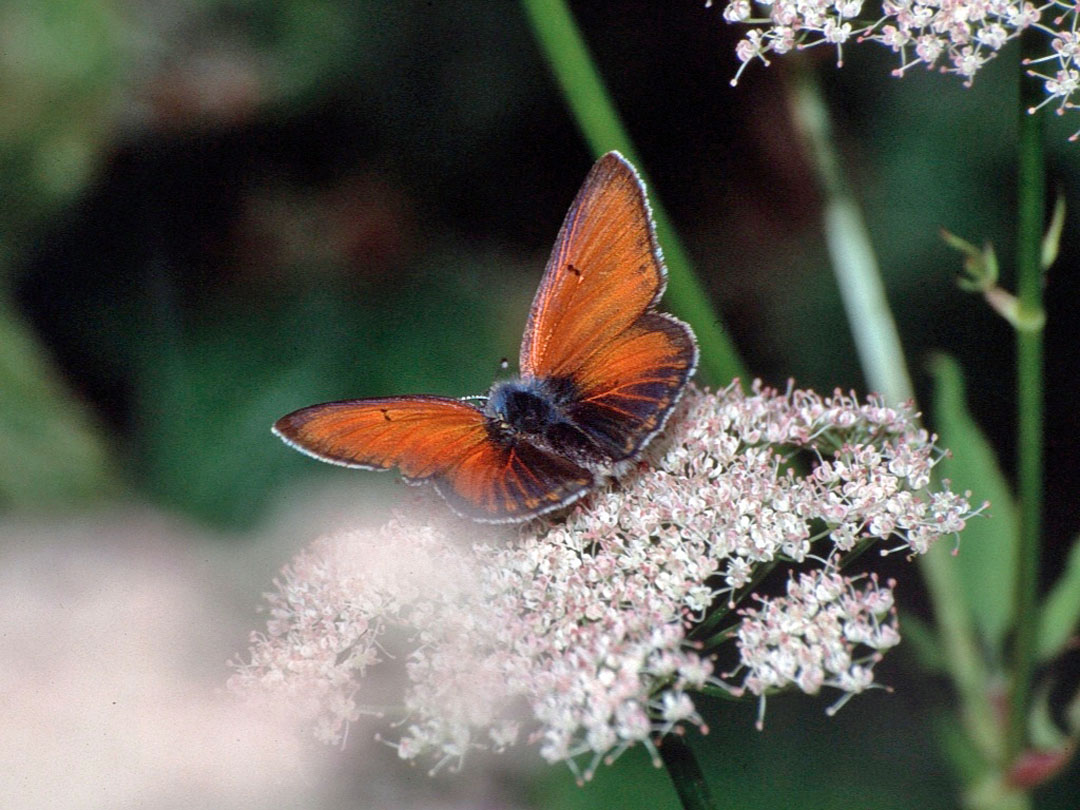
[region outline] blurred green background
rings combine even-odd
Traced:
[[[221,531],[222,542],[259,532],[278,505],[330,482],[408,498],[392,477],[333,469],[292,452],[269,434],[269,424],[289,410],[326,399],[414,392],[459,395],[483,393],[517,347],[531,297],[565,210],[592,161],[532,38],[521,7],[511,1],[211,0],[175,4],[64,0],[8,0],[0,8],[0,500],[10,514],[77,514],[119,499],[145,501]],[[720,316],[753,373],[777,385],[865,390],[823,246],[815,181],[785,110],[785,64],[752,65],[733,89],[735,32],[699,0],[571,3],[651,178],[686,243]],[[993,439],[1007,471],[1012,457],[1012,333],[986,307],[954,286],[961,260],[937,236],[942,226],[976,243],[993,240],[1008,273],[1014,180],[1016,54],[1010,49],[966,90],[957,79],[918,71],[892,79],[893,55],[870,45],[845,49],[845,68],[830,70],[835,54],[817,48],[848,170],[863,203],[904,343],[925,403],[927,354],[942,348],[958,357],[967,374],[972,411]],[[695,740],[716,793],[726,806],[825,808],[956,807],[954,783],[935,750],[945,732],[935,718],[949,695],[915,668],[903,647],[878,672],[897,692],[864,695],[827,721],[824,700],[772,700],[764,733],[753,731],[754,707],[707,703],[710,737]],[[1048,279],[1048,570],[1054,568],[1077,523],[1078,414],[1076,216],[1070,209],[1059,262]],[[633,750],[582,791],[560,767],[525,780],[521,801],[542,807],[676,808],[666,775]],[[1066,117],[1050,126],[1051,184],[1071,202],[1080,183],[1080,148],[1065,139],[1080,122]],[[1076,807],[1076,768],[1046,792],[1044,807]],[[904,599],[918,603],[916,570],[897,561]]]

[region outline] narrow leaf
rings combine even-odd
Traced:
[[[941,445],[951,450],[951,456],[941,461],[937,469],[942,478],[950,480],[954,491],[971,491],[972,503],[990,502],[986,517],[970,519],[962,535],[957,562],[958,578],[967,605],[983,639],[996,654],[1001,655],[1005,637],[1013,622],[1018,530],[1018,520],[1015,502],[989,443],[967,410],[962,373],[956,361],[944,355],[936,355],[929,368],[935,379],[934,418]]]
[[[1074,543],[1067,560],[1065,570],[1043,602],[1040,611],[1037,646],[1039,659],[1044,661],[1054,657],[1062,652],[1070,640],[1078,631],[1080,623],[1080,537]]]
[[[1041,264],[1044,272],[1056,261],[1059,251],[1060,241],[1065,219],[1066,208],[1064,195],[1059,193],[1055,202],[1051,217],[1051,221],[1042,241],[1041,252]]]

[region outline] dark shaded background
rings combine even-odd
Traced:
[[[182,10],[151,2],[128,6],[48,0],[0,13],[9,37],[2,96],[9,114],[0,138],[4,272],[17,310],[58,370],[62,385],[84,406],[125,492],[218,529],[251,530],[266,524],[272,506],[351,475],[356,488],[408,497],[390,476],[348,472],[303,458],[269,436],[271,421],[296,407],[334,398],[414,392],[460,395],[485,392],[505,356],[514,360],[529,302],[562,217],[591,161],[517,5],[509,0],[206,2]],[[735,32],[698,0],[571,3],[640,154],[748,367],[772,384],[865,389],[824,251],[815,183],[786,113],[784,60],[750,67],[733,90]],[[867,44],[847,49],[842,71],[824,48],[807,55],[820,61],[848,170],[863,204],[922,402],[930,402],[922,364],[932,350],[954,353],[967,371],[971,406],[1009,472],[1013,450],[1013,333],[978,300],[955,288],[960,261],[937,237],[942,225],[976,243],[992,240],[1010,277],[1016,100],[1014,50],[982,71],[970,90],[955,79],[917,71],[892,80],[893,55]],[[897,691],[865,695],[827,721],[824,700],[773,700],[764,734],[752,730],[754,707],[709,704],[713,733],[701,746],[715,789],[739,807],[956,807],[953,781],[935,754],[937,709],[949,698],[935,681],[917,677],[903,649],[879,672]],[[1070,210],[1059,261],[1048,279],[1047,571],[1053,573],[1077,527],[1076,229]],[[633,750],[583,791],[561,769],[543,774],[531,799],[537,807],[675,807],[665,776]],[[1051,185],[1075,200],[1080,152],[1064,140],[1080,119],[1050,126]],[[18,510],[83,508],[86,502],[43,487],[41,498],[8,499]],[[918,578],[898,560],[904,598],[917,610]],[[1047,807],[1075,807],[1065,784],[1047,791]]]

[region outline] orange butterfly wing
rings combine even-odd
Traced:
[[[568,213],[534,300],[521,350],[520,361],[523,377],[570,380],[577,396],[565,409],[571,420],[591,437],[607,460],[618,462],[631,457],[660,430],[696,366],[698,354],[694,335],[687,324],[653,309],[665,288],[666,276],[642,184],[633,168],[617,153],[608,153],[593,166]]]
[[[590,356],[574,377],[579,397],[565,406],[565,412],[572,422],[585,432],[610,460],[617,462],[633,457],[662,428],[696,366],[697,348],[692,332],[686,324],[664,313],[647,312],[628,329]]]
[[[500,435],[482,410],[459,400],[430,396],[406,396],[331,402],[304,408],[280,418],[272,430],[294,448],[321,460],[346,466],[376,469],[398,467],[409,481],[430,480],[455,511],[470,518],[496,522],[522,520],[574,501],[594,486],[593,475],[578,465],[540,449],[527,442]]]
[[[533,302],[520,352],[520,370],[525,377],[571,377],[591,354],[610,343],[658,300],[665,286],[665,275],[642,184],[633,168],[618,153],[610,152],[598,160],[588,174],[563,223]]]

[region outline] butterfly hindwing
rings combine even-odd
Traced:
[[[592,355],[578,371],[574,381],[578,397],[564,407],[567,417],[595,443],[611,461],[621,461],[634,456],[663,426],[696,366],[697,348],[692,332],[686,324],[664,313],[648,312],[631,327]]]
[[[464,516],[487,522],[513,522],[548,512],[575,501],[594,486],[594,477],[590,472],[565,458],[541,449],[526,441],[518,439],[509,444],[487,442],[444,473],[434,478],[435,487],[455,511]]]

